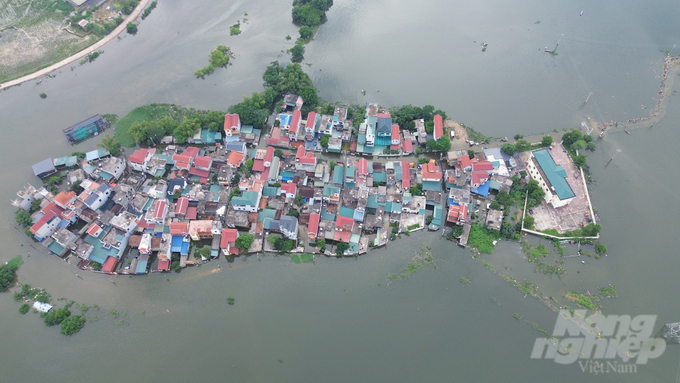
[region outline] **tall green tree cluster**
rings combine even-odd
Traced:
[[[293,3],[292,17],[294,23],[305,26],[314,27],[320,24],[325,17],[325,13],[333,4],[333,0],[295,0]]]
[[[439,109],[435,110],[435,107],[431,105],[427,105],[420,107],[409,105],[404,105],[390,110],[393,119],[401,128],[405,128],[414,131],[415,129],[415,125],[414,120],[423,119],[426,123],[433,120],[434,116],[438,114],[442,116],[445,121],[448,118],[445,112]]]

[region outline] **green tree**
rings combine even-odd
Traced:
[[[311,38],[313,34],[313,30],[311,27],[304,25],[299,29],[300,38],[304,40],[307,40]]]
[[[336,248],[336,255],[339,257],[343,255],[345,251],[349,249],[349,244],[341,240],[337,243]]]
[[[29,212],[22,209],[20,209],[15,213],[15,218],[16,222],[24,226],[29,226],[33,223],[32,222],[31,216]]]
[[[582,228],[581,230],[584,236],[597,236],[598,234],[601,230],[601,225],[592,223]]]
[[[284,93],[288,92],[299,95],[302,90],[307,87],[314,87],[314,86],[310,78],[304,71],[299,63],[288,64],[281,74],[281,87],[280,91]]]
[[[305,87],[300,91],[299,96],[301,96],[304,102],[304,106],[313,108],[318,105],[318,94],[316,88],[312,87]]]
[[[541,145],[544,147],[548,147],[552,145],[553,141],[553,140],[552,136],[544,136],[541,141]]]
[[[129,22],[126,26],[127,33],[134,35],[138,32],[138,28],[137,25],[131,22]]]
[[[513,197],[505,191],[501,190],[502,191],[499,191],[496,197],[496,201],[502,205],[508,207],[513,205],[514,201]]]
[[[81,186],[81,180],[77,180],[71,185],[70,190],[78,194],[80,194],[83,190],[83,188]]]
[[[276,150],[275,148],[274,155],[277,157],[281,159],[283,158],[283,150],[278,148]]]
[[[470,159],[474,158],[475,154],[475,152],[473,150],[469,149],[467,151],[468,156]]]
[[[0,266],[0,291],[3,291],[11,284],[14,279],[16,271],[22,263],[21,256],[16,256],[6,263]]]
[[[332,137],[329,135],[323,135],[319,140],[319,144],[324,148],[328,148],[329,139]]]
[[[526,216],[524,220],[524,224],[525,228],[529,229],[533,229],[533,227],[535,220],[533,216]]]
[[[607,247],[603,244],[598,244],[595,246],[595,250],[596,254],[602,255],[603,254],[607,252]]]
[[[586,148],[587,150],[591,151],[591,152],[596,150],[597,145],[593,142],[588,142]]]
[[[236,240],[235,244],[237,248],[244,252],[248,250],[252,244],[254,240],[254,235],[250,234],[241,234]]]
[[[314,7],[310,4],[303,4],[305,5],[294,6],[292,12],[293,22],[299,25],[316,26],[320,24],[321,20],[324,15],[324,11],[318,9]]]
[[[573,130],[564,134],[563,133],[562,139],[564,148],[565,147],[569,147],[574,143],[582,139],[582,135],[580,131],[576,129],[573,129]]]
[[[211,52],[209,56],[210,58],[210,64],[214,67],[226,67],[229,63],[229,61],[233,54],[231,52],[230,48],[223,45],[218,45],[217,49]]]
[[[19,311],[22,315],[27,313],[29,311],[30,307],[27,303],[24,303],[20,306]]]
[[[502,145],[501,150],[505,153],[512,156],[516,152],[516,148],[515,145],[508,143]]]
[[[587,158],[585,155],[579,154],[581,155],[578,155],[574,158],[573,159],[574,164],[578,167],[582,167],[586,165]]]
[[[148,121],[136,121],[131,124],[129,129],[129,133],[135,141],[137,143],[142,143],[147,141],[147,137],[146,132],[150,124]]]
[[[227,112],[239,114],[242,125],[252,125],[257,128],[262,126],[269,115],[270,107],[268,100],[266,97],[266,92],[260,93],[253,92],[251,97],[243,97],[243,102],[230,106]]]
[[[179,261],[173,261],[170,268],[176,272],[179,272],[181,270],[181,266]]]
[[[247,161],[246,159],[245,165],[248,170],[252,170],[254,162],[253,159],[248,159]]]
[[[514,138],[516,140],[522,139],[524,136],[521,134],[519,133],[515,135]]]
[[[319,247],[321,253],[324,253],[326,249],[326,242],[324,238],[319,238],[316,240],[316,244],[318,248]]]
[[[44,321],[47,326],[52,326],[61,324],[65,319],[71,315],[71,311],[65,307],[60,309],[54,309],[52,310],[44,316]]]
[[[434,130],[434,121],[426,121],[425,123],[425,127],[426,133],[431,134],[433,134]]]
[[[571,151],[574,151],[579,150],[585,148],[587,144],[585,140],[578,140],[570,145],[569,147]]]
[[[292,62],[297,63],[301,62],[304,58],[304,54],[305,50],[303,45],[299,43],[295,45],[290,49],[291,57]]]
[[[409,190],[412,196],[421,196],[422,194],[422,190],[417,187],[413,186],[411,186]]]
[[[223,129],[224,123],[225,113],[220,111],[210,111],[205,115],[203,119],[203,123],[204,127],[206,127],[211,131],[219,131]]]
[[[436,141],[436,150],[444,152],[450,150],[451,146],[451,142],[448,136],[445,135],[441,137]]]
[[[281,75],[283,71],[283,67],[276,61],[272,61],[263,74],[264,87],[274,87],[277,92],[279,91],[278,86],[281,81]]]
[[[61,330],[61,334],[67,335],[71,335],[76,333],[80,331],[84,327],[85,323],[85,318],[79,315],[71,316],[64,319],[60,324]]]
[[[298,206],[302,206],[304,203],[302,195],[298,195],[300,194],[296,195],[294,200],[294,204]]]
[[[426,141],[426,149],[427,149],[431,151],[436,149],[437,145],[435,140],[431,138]]]
[[[110,136],[107,134],[96,146],[106,149],[113,156],[117,156],[121,154],[121,145],[119,141],[114,136]]]
[[[182,144],[186,142],[189,137],[193,137],[200,129],[200,120],[197,118],[185,118],[183,122],[178,125],[173,132],[177,143]]]
[[[490,209],[497,210],[501,210],[501,204],[499,202],[495,201],[493,201],[490,205]]]
[[[523,152],[528,150],[532,147],[531,146],[526,140],[520,139],[515,145],[516,150],[519,152]]]
[[[297,209],[293,208],[292,207],[286,215],[288,216],[299,217],[299,211]]]

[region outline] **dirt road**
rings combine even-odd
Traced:
[[[93,52],[98,50],[106,44],[114,39],[124,31],[128,22],[133,22],[141,13],[146,7],[151,0],[141,0],[137,7],[133,11],[133,12],[124,19],[124,21],[109,34],[91,46],[73,55],[50,66],[33,73],[14,80],[12,80],[0,85],[0,90],[2,90],[22,83],[31,80],[44,76],[50,73],[75,61],[79,60]]]

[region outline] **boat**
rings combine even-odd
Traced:
[[[630,131],[624,130],[626,134],[627,133],[629,135],[632,133],[628,132]]]
[[[583,16],[582,15],[584,11],[582,10],[579,15],[579,16]]]

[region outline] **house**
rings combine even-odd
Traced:
[[[189,198],[187,197],[182,197],[177,200],[177,201],[175,205],[175,211],[174,209],[175,216],[179,218],[179,219],[183,219],[186,215],[189,203]]]
[[[392,126],[391,141],[391,150],[399,150],[400,138],[399,126],[397,124],[393,124]]]
[[[107,202],[110,195],[113,189],[110,185],[106,184],[99,184],[92,182],[92,186],[98,185],[96,189],[92,190],[87,189],[82,192],[79,198],[83,199],[83,203],[89,208],[94,211],[95,211],[101,207]],[[80,185],[84,188],[83,184]]]
[[[281,216],[280,220],[272,220],[270,223],[270,230],[279,232],[289,239],[293,240],[297,240],[298,228],[299,223],[297,217],[289,216]]]
[[[339,153],[341,151],[342,147],[342,139],[338,137],[339,138],[330,138],[328,141],[328,146],[327,151],[332,152]]]
[[[438,140],[440,138],[444,135],[443,128],[443,119],[441,115],[438,114],[434,116],[434,127],[433,136],[434,140]]]
[[[296,109],[293,113],[292,117],[290,121],[290,126],[288,126],[288,133],[290,141],[297,141],[298,135],[300,133],[301,123],[301,111]]]
[[[437,165],[435,160],[431,159],[428,163],[423,164],[422,169],[422,178],[423,182],[427,181],[434,182],[440,182],[442,178],[442,173],[439,166]]]
[[[470,159],[468,154],[466,154],[458,158],[458,164],[459,162],[461,168],[464,172],[471,171],[472,169],[472,163]]]
[[[447,222],[453,223],[459,225],[463,225],[467,218],[468,212],[468,204],[459,205],[455,205],[451,204],[453,205],[449,205],[449,208],[447,216]]]
[[[271,167],[274,156],[275,149],[271,146],[268,146],[266,152],[263,163],[264,167],[267,168]]]
[[[189,222],[173,222],[171,223],[170,224],[170,232],[169,234],[173,236],[178,236],[187,235],[189,231]]]
[[[567,176],[566,169],[562,166],[557,164],[548,150],[543,149],[531,152],[530,156],[526,162],[527,166],[527,171],[532,179],[536,180],[545,193],[544,200],[549,203],[555,208],[567,205],[572,201],[575,195],[567,180]]]
[[[147,212],[147,221],[152,222],[159,224],[163,224],[168,213],[169,208],[169,204],[168,200],[164,199],[160,199],[155,201],[153,209],[153,213],[150,220]]]
[[[336,220],[336,228],[335,226],[336,231],[340,231],[351,232],[354,226],[354,219],[351,217],[338,216]]]
[[[323,188],[323,194],[322,192],[323,200],[324,201],[334,203],[335,203],[339,202],[340,198],[340,188],[336,186],[325,184]]]
[[[134,232],[140,222],[140,218],[133,214],[126,211],[122,211],[121,213],[111,218],[110,223],[112,227],[118,229],[122,232],[129,234]]]
[[[310,216],[308,226],[308,238],[310,242],[312,241],[316,241],[317,237],[320,219],[320,215],[317,213],[311,213]]]
[[[291,182],[287,182],[280,185],[281,194],[285,194],[286,199],[287,198],[295,198],[297,193],[297,186],[295,183]]]
[[[236,196],[231,199],[231,204],[233,209],[238,211],[257,212],[259,203],[261,198],[261,194],[257,192],[253,191],[244,191],[241,196]]]
[[[66,192],[62,191],[53,198],[52,202],[56,204],[58,206],[63,209],[67,209],[69,205],[73,203],[77,198],[77,197],[76,193],[72,191]]]
[[[53,306],[46,303],[44,303],[36,301],[35,303],[34,301],[33,308],[43,313],[48,313],[53,307]]]
[[[486,224],[488,229],[500,231],[502,225],[503,215],[503,211],[499,210],[489,209],[486,219]]]
[[[414,121],[416,127],[418,144],[419,143],[421,145],[425,145],[427,140],[427,134],[425,126],[425,122],[424,119],[419,119]]]
[[[376,136],[379,137],[391,138],[392,132],[392,119],[390,113],[378,113],[377,115],[376,132]],[[378,144],[382,144],[380,141]]]
[[[211,168],[213,163],[213,159],[212,157],[202,156],[197,156],[194,160],[194,168],[205,171],[210,171]]]
[[[303,105],[303,98],[295,94],[288,94],[284,96],[284,103],[282,106],[283,109],[286,109],[291,108],[295,110],[299,110],[301,109]]]
[[[155,149],[137,149],[133,154],[128,157],[128,163],[131,169],[137,171],[141,172],[145,172],[147,164],[151,159],[155,153]]]
[[[95,175],[104,180],[111,182],[117,180],[122,176],[125,169],[126,165],[125,161],[117,157],[109,157],[103,161],[100,168],[95,171]]]
[[[234,255],[239,255],[239,250],[236,246],[236,239],[238,238],[239,234],[238,230],[234,229],[222,229],[220,244],[220,248],[225,256]]]
[[[227,165],[232,168],[239,168],[244,162],[244,154],[236,151],[232,151],[229,155],[227,162]]]
[[[316,171],[317,158],[315,157],[313,152],[309,152],[305,153],[305,149],[304,146],[300,146],[297,150],[295,161],[295,170],[302,170],[308,173],[312,173]]]
[[[489,177],[488,173],[485,171],[473,171],[471,174],[471,187],[474,188],[478,188],[482,185],[488,181]]]
[[[308,115],[307,120],[305,127],[305,137],[307,141],[313,141],[316,131],[316,125],[320,118],[321,117],[314,112],[310,112]]]
[[[221,234],[222,228],[221,222],[218,220],[193,220],[189,222],[189,226],[188,233],[192,240],[197,241],[203,239],[212,238],[212,236]]]
[[[30,227],[30,232],[34,235],[35,239],[41,242],[55,233],[59,226],[62,221],[62,219],[57,211],[53,210],[49,210],[37,221]]]
[[[413,144],[410,140],[406,140],[406,138],[402,143],[403,154],[407,155],[408,154],[412,154],[414,150],[413,148]]]
[[[477,161],[472,163],[472,171],[485,171],[489,175],[493,173],[494,168],[493,164],[489,161]]]
[[[225,137],[231,137],[240,135],[241,125],[240,118],[238,114],[226,114],[224,121],[224,131]]]
[[[194,160],[194,158],[188,155],[184,154],[175,154],[172,156],[172,160],[174,163],[175,168],[185,170],[190,170]]]
[[[57,171],[51,158],[48,158],[32,166],[35,176],[40,178],[44,178],[49,176],[57,172]]]

